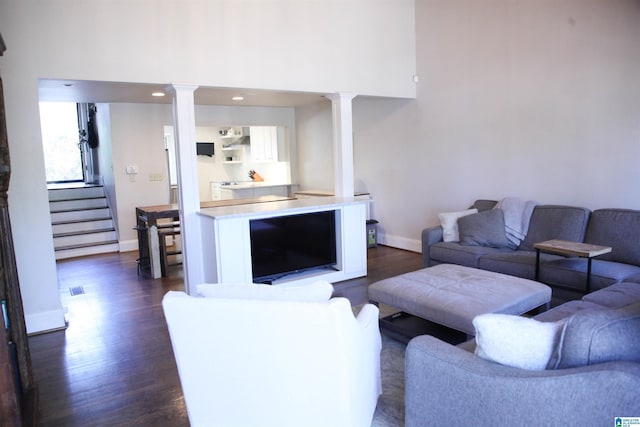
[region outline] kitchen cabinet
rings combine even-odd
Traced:
[[[274,162],[278,161],[278,130],[276,126],[252,126],[250,129],[250,136],[251,158],[253,161],[260,162]]]

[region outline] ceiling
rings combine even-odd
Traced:
[[[134,103],[154,103],[171,104],[173,98],[168,89],[168,85],[95,81],[61,80],[54,80],[48,79],[39,81],[39,93],[40,101],[51,102]],[[194,101],[196,105],[249,106],[294,107],[327,101],[323,94],[312,93],[226,88],[199,87],[194,94]],[[151,96],[153,92],[166,93],[166,96],[160,97]],[[235,101],[231,99],[235,96],[243,96],[243,100]]]

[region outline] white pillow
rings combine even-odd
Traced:
[[[289,301],[319,302],[326,301],[331,298],[333,291],[333,287],[329,282],[323,281],[319,281],[309,284],[290,286],[255,284],[202,284],[197,286],[197,292],[200,296],[207,297],[242,299],[274,300]]]
[[[541,322],[534,319],[519,316],[502,314],[485,314],[474,317],[473,323],[476,331],[476,349],[475,354],[481,358],[501,364],[528,370],[545,370],[557,345],[562,328],[564,324],[564,320],[556,322]]]
[[[443,242],[450,242],[459,241],[459,235],[457,222],[458,218],[469,215],[474,214],[479,212],[476,208],[455,212],[447,212],[438,214],[438,217],[443,230]]]

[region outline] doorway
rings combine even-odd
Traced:
[[[92,149],[97,147],[97,135],[95,131],[95,118],[96,108],[95,104],[67,102],[39,102],[41,122],[41,127],[46,176],[47,184],[73,184],[78,183],[95,184],[97,180],[97,150]]]
[[[42,137],[47,183],[61,183],[84,182],[85,178],[83,163],[84,154],[79,132],[78,104],[70,102],[41,102],[39,105],[40,109]]]

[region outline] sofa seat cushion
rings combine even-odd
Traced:
[[[532,280],[535,280],[536,252],[528,251],[516,250],[518,251],[492,253],[482,256],[478,263],[479,268],[490,271],[498,272]],[[564,258],[558,255],[542,253],[540,255],[541,263]]]
[[[640,284],[640,273],[637,273],[625,278],[624,281],[627,282],[631,282]]]
[[[587,265],[587,259],[576,257],[554,260],[549,262],[541,263],[540,272],[540,280],[545,283],[561,285],[577,289],[586,291]],[[602,289],[614,283],[622,281],[628,277],[635,274],[640,274],[640,267],[611,261],[607,261],[597,258],[592,260],[591,285],[592,290]]]
[[[431,246],[429,252],[432,262],[437,263],[450,263],[464,266],[477,268],[480,257],[491,253],[503,251],[513,252],[509,249],[502,249],[480,246],[466,246],[456,242],[440,242]]]
[[[571,368],[613,361],[629,361],[640,363],[640,308],[640,301],[617,309],[583,310],[568,318],[563,329],[557,351],[550,363],[550,367],[557,369]]]
[[[640,246],[638,243],[640,240],[640,211],[636,210],[622,209],[600,209],[592,212],[586,232],[584,241],[588,243],[613,247],[612,251],[599,257],[601,259],[640,266]]]
[[[586,208],[554,205],[538,205],[534,209],[530,219],[528,233],[518,249],[524,250],[535,251],[534,244],[552,239],[557,239],[581,242],[583,241],[589,218],[590,211]]]
[[[580,311],[591,310],[596,310],[606,308],[596,302],[580,300],[572,300],[539,314],[533,317],[537,320],[547,322],[553,322],[570,317],[571,316]]]
[[[592,302],[609,308],[617,308],[625,306],[632,302],[640,302],[640,283],[626,282],[620,282],[593,293],[588,294],[583,297],[584,301]]]

